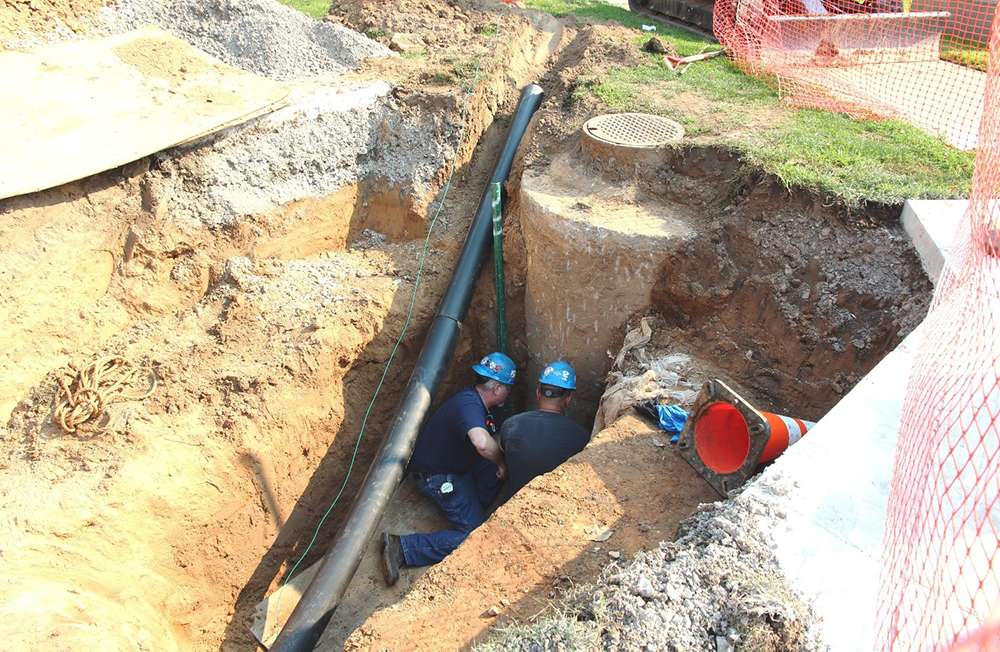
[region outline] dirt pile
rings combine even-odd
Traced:
[[[160,26],[172,34],[232,66],[278,80],[285,81],[315,75],[342,76],[355,69],[364,58],[392,55],[387,48],[337,24],[315,21],[297,11],[269,0],[231,0],[209,3],[186,0],[160,3],[147,0],[120,0],[116,2],[47,0],[30,2],[13,1],[13,8],[0,12],[0,43],[8,41],[8,47],[33,47],[52,40],[119,34],[151,24]]]
[[[611,560],[596,584],[573,588],[559,607],[563,612],[528,625],[501,630],[493,642],[474,648],[479,652],[576,649],[635,649],[677,652],[701,650],[771,652],[826,649],[810,630],[812,610],[789,590],[761,532],[747,528],[749,507],[739,502],[704,504],[695,515],[681,522],[676,541],[662,544],[655,550],[640,553],[629,563]],[[752,509],[765,510],[767,505],[756,504]]]
[[[15,40],[23,45],[32,42],[37,43],[44,39],[55,40],[80,35],[86,32],[86,21],[102,7],[110,4],[112,0],[6,0],[0,10],[0,50],[11,47],[8,41]]]
[[[148,24],[162,25],[173,34],[231,65],[263,76],[282,81],[317,75],[344,75],[355,69],[364,58],[392,55],[390,51],[360,34],[331,23],[315,21],[295,10],[269,0],[228,0],[224,2],[208,3],[192,0],[164,3],[152,3],[145,0],[120,0],[111,11],[102,12],[93,24],[102,32],[119,33]]]

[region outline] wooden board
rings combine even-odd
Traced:
[[[0,104],[0,199],[28,193],[84,178],[280,108],[290,90],[284,85],[229,66],[156,27],[148,27],[125,34],[96,40],[56,44],[26,52],[0,52],[0,68],[3,72],[3,100]]]

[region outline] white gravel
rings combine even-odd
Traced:
[[[752,528],[749,512],[770,509],[765,503],[735,500],[702,506],[702,510],[682,522],[677,541],[661,543],[659,549],[639,554],[629,563],[610,562],[600,580],[593,585],[577,587],[566,597],[560,614],[498,632],[490,641],[476,648],[476,652],[534,652],[619,650],[659,652],[728,652],[734,650],[761,652],[793,651],[810,652],[829,649],[815,635],[813,611],[790,590],[763,535]]]
[[[156,25],[232,66],[276,80],[284,81],[306,76],[343,73],[356,68],[363,58],[381,56],[397,56],[386,47],[338,24],[315,20],[273,0],[121,0],[118,5],[104,9],[95,23],[95,29],[106,34],[119,34],[150,24]]]

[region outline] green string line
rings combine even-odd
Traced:
[[[407,330],[412,315],[432,233],[435,225],[442,210],[451,185],[461,147],[464,142],[467,116],[468,98],[474,94],[473,89],[479,77],[482,61],[498,39],[500,31],[500,22],[504,14],[497,16],[497,23],[493,39],[478,59],[473,79],[463,97],[462,117],[459,141],[440,203],[429,226],[422,251],[420,263],[416,277],[407,316],[400,334],[394,346],[363,420],[345,479],[339,491],[317,526],[307,547],[289,572],[277,593],[275,612],[275,623],[280,622],[280,604],[281,594],[297,568],[311,550],[325,521],[342,496],[351,475],[369,416],[387,375],[395,355]]]

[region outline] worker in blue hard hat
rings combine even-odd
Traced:
[[[505,501],[535,477],[551,471],[584,448],[590,439],[589,433],[565,414],[576,386],[576,373],[567,362],[555,361],[545,367],[540,376],[536,393],[539,409],[510,417],[501,428],[500,442],[505,454],[509,471],[509,484],[504,493]]]
[[[390,587],[398,581],[400,567],[429,565],[441,560],[461,544],[471,532],[485,521],[485,512],[496,498],[507,475],[507,467],[503,452],[495,438],[502,424],[502,413],[495,409],[505,402],[516,375],[515,363],[507,356],[494,351],[472,367],[476,375],[475,384],[462,389],[437,409],[420,432],[410,463],[409,471],[419,491],[440,507],[452,525],[452,529],[424,534],[397,535],[384,532],[381,537],[384,578]]]

